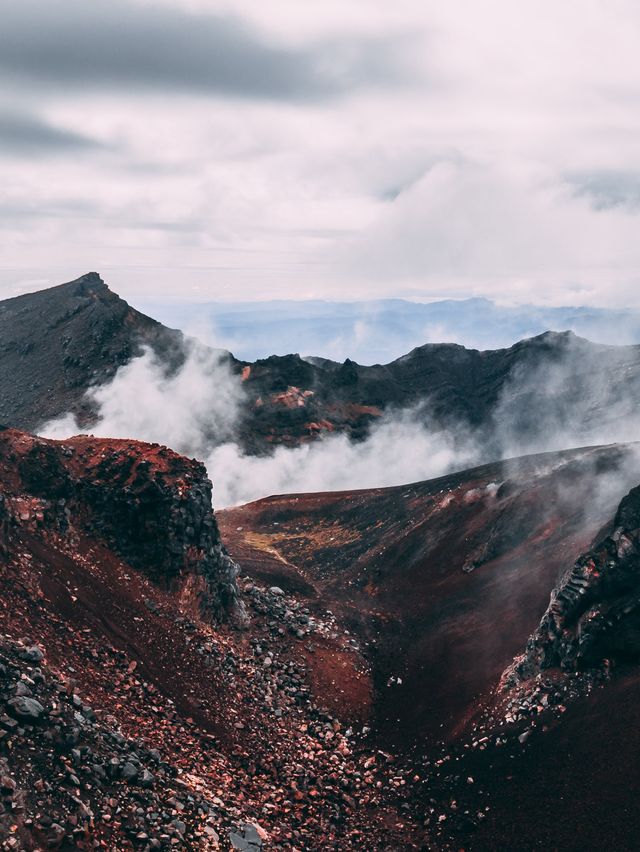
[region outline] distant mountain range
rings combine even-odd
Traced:
[[[388,363],[411,349],[426,343],[456,343],[475,349],[507,348],[519,340],[549,331],[570,331],[597,343],[640,344],[640,312],[578,307],[545,308],[533,305],[502,306],[481,297],[464,300],[447,300],[425,303],[394,299],[352,302],[310,301],[274,301],[239,303],[208,303],[204,304],[145,302],[139,307],[165,324],[206,339],[233,352],[239,359],[252,360],[294,352],[342,361],[348,357],[362,364]]]
[[[343,362],[288,354],[247,362],[223,351],[220,355],[236,385],[240,403],[233,436],[217,434],[217,423],[202,423],[208,447],[233,438],[247,453],[262,454],[279,445],[291,448],[329,434],[344,433],[357,441],[367,436],[371,426],[389,414],[410,409],[430,429],[447,429],[457,441],[470,433],[482,446],[480,461],[530,451],[634,439],[640,419],[640,346],[608,346],[589,342],[570,333],[547,332],[504,349],[481,351],[447,343],[427,343],[382,366],[363,366],[348,358]],[[96,414],[86,394],[92,387],[110,382],[118,369],[142,353],[145,346],[153,350],[168,373],[180,370],[194,341],[135,310],[111,291],[98,274],[90,273],[64,285],[0,302],[0,424],[35,431],[49,420],[73,412],[82,426],[90,429]],[[219,375],[206,376],[197,392],[214,400],[220,395]],[[138,388],[127,405],[136,406],[144,388]]]

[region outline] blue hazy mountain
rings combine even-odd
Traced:
[[[204,304],[147,302],[136,306],[171,327],[176,327],[232,351],[238,358],[249,360],[291,353],[319,356],[341,361],[348,357],[361,364],[386,363],[425,343],[455,342],[470,348],[489,349],[507,347],[520,340],[548,331],[572,331],[595,342],[622,344],[640,343],[640,312],[578,307],[502,306],[483,298],[424,303],[395,299],[348,302],[283,300],[279,301]]]

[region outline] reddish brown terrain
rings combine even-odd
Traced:
[[[632,732],[639,720],[640,679],[629,663],[637,658],[640,645],[627,639],[638,631],[627,613],[636,611],[633,595],[616,604],[620,619],[610,628],[617,641],[598,645],[585,673],[580,665],[561,667],[561,658],[550,653],[543,667],[521,664],[525,681],[500,679],[528,644],[537,649],[536,631],[559,579],[611,521],[619,502],[640,477],[635,448],[606,447],[540,456],[489,466],[426,483],[372,491],[275,497],[219,513],[222,537],[234,558],[254,577],[286,587],[307,598],[311,607],[328,607],[365,647],[372,668],[373,729],[382,749],[393,749],[413,764],[424,782],[407,791],[412,813],[424,816],[429,833],[428,848],[531,849],[636,848],[640,821],[631,803],[640,781],[637,747]],[[640,562],[634,552],[625,582],[637,592]],[[591,591],[591,604],[600,607],[607,582]],[[590,617],[579,621],[576,636],[585,637]],[[578,586],[567,595],[582,600]]]
[[[640,462],[635,445],[590,448],[490,465],[430,482],[373,491],[268,498],[213,517],[210,484],[203,466],[158,445],[80,437],[57,443],[6,429],[0,433],[0,843],[5,850],[69,849],[375,850],[634,849],[640,822],[634,804],[640,778],[634,732],[640,720],[640,490]]]
[[[4,849],[262,849],[420,848],[422,831],[400,807],[402,798],[387,778],[378,786],[379,756],[361,731],[372,710],[368,663],[356,644],[328,614],[311,614],[304,600],[256,582],[236,582],[236,567],[222,549],[210,502],[211,487],[203,467],[154,444],[81,438],[55,443],[7,429],[0,433],[1,546],[0,653],[0,843]]]

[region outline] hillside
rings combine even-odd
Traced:
[[[361,849],[364,841],[378,848],[418,848],[419,831],[412,819],[400,818],[398,793],[386,783],[372,788],[363,769],[374,753],[362,732],[371,710],[367,659],[325,612],[312,612],[305,602],[265,586],[237,580],[237,567],[222,548],[210,501],[211,485],[202,466],[155,444],[82,438],[57,443],[6,429],[0,435],[0,844],[6,849],[219,849],[254,850],[262,848]]]
[[[0,302],[0,423],[32,431],[47,420],[70,411],[83,412],[83,396],[90,385],[107,383],[121,366],[140,354],[144,345],[150,346],[168,360],[175,358],[181,347],[182,335],[137,312],[110,290],[96,273],[90,273],[74,281],[49,289],[20,296]]]
[[[478,351],[451,344],[427,344],[386,365],[363,367],[348,359],[341,364],[323,359],[303,359],[298,355],[274,356],[251,363],[239,361],[227,353],[219,353],[239,388],[241,403],[236,430],[237,443],[248,453],[265,453],[277,445],[294,446],[334,433],[344,433],[358,441],[384,414],[419,407],[417,417],[429,428],[450,428],[462,437],[468,429],[481,441],[486,459],[502,456],[506,444],[512,453],[632,438],[631,427],[640,412],[640,346],[617,347],[596,345],[567,333],[546,333],[501,350]],[[133,309],[111,291],[98,275],[92,272],[72,283],[0,302],[0,423],[35,431],[47,420],[74,411],[83,427],[90,428],[94,413],[85,396],[89,388],[109,381],[119,367],[150,347],[169,373],[180,368],[193,342]],[[205,393],[216,394],[215,384]]]
[[[640,684],[637,672],[638,647],[624,638],[638,629],[625,603],[618,605],[618,619],[608,628],[613,636],[589,660],[585,674],[558,669],[558,661],[550,656],[545,667],[525,670],[526,683],[499,690],[498,686],[528,646],[534,649],[552,588],[609,524],[620,500],[640,477],[637,448],[607,447],[525,458],[399,488],[347,493],[280,496],[219,513],[222,535],[233,557],[262,582],[275,582],[331,609],[369,651],[375,695],[374,726],[382,746],[406,755],[424,781],[423,790],[410,792],[411,810],[425,814],[435,848],[495,849],[582,848],[586,819],[593,848],[633,849],[639,824],[624,786],[637,789],[636,750],[627,733],[635,728]],[[640,564],[634,555],[633,570],[626,574],[627,595],[639,593]],[[590,597],[591,608],[605,601],[601,588]]]
[[[576,849],[577,827],[587,825],[595,848],[633,849],[639,826],[636,809],[627,805],[637,780],[637,750],[629,733],[636,728],[639,691],[636,605],[640,595],[638,537],[640,462],[636,446],[610,446],[529,457],[395,489],[272,498],[212,516],[210,483],[202,466],[159,445],[83,437],[57,443],[8,429],[0,432],[0,794],[0,841],[8,849],[89,849],[284,850],[536,849],[542,847]]]

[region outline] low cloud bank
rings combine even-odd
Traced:
[[[204,460],[214,484],[214,502],[217,508],[251,501],[270,494],[389,486],[438,476],[458,467],[473,463],[477,456],[477,446],[462,430],[444,431],[425,427],[425,407],[390,414],[377,423],[366,440],[354,444],[346,435],[335,435],[292,449],[279,446],[271,456],[258,457],[245,454],[234,438],[241,410],[242,385],[220,356],[202,347],[193,347],[180,370],[167,377],[164,367],[150,350],[119,369],[111,383],[91,389],[88,399],[100,414],[91,429],[92,434],[107,437],[132,438],[165,444],[180,452]],[[44,425],[39,431],[45,437],[64,439],[82,430],[73,414],[67,415]]]
[[[99,436],[129,437],[162,443],[205,462],[214,485],[214,503],[217,508],[246,502],[272,494],[381,487],[423,480],[493,460],[542,451],[637,439],[640,433],[640,366],[630,362],[627,350],[594,347],[576,338],[567,340],[560,357],[512,373],[497,402],[490,425],[473,431],[464,423],[434,424],[430,417],[428,399],[412,410],[390,411],[373,427],[367,439],[356,443],[344,435],[333,435],[293,449],[278,446],[271,456],[259,457],[246,455],[236,439],[243,403],[243,385],[219,354],[198,345],[190,349],[182,368],[169,376],[150,350],[120,369],[110,384],[92,389],[87,396],[100,415],[90,431]],[[40,434],[62,439],[82,431],[72,414],[44,425]]]
[[[215,449],[207,458],[207,465],[216,486],[216,505],[235,505],[273,494],[318,491],[330,491],[391,486],[433,478],[474,463],[478,456],[477,446],[441,430],[431,431],[420,422],[420,408],[391,415],[375,426],[366,440],[355,444],[345,435],[335,435],[292,449],[278,447],[273,455],[266,457],[246,456],[235,443],[227,443]]]

